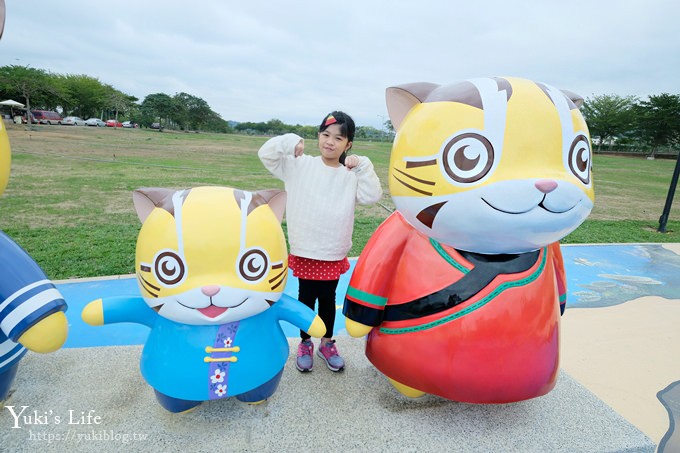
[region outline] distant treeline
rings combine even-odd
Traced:
[[[586,99],[581,109],[589,128],[595,151],[639,152],[652,156],[658,153],[676,156],[680,145],[680,95],[663,94],[652,95],[643,101],[634,96],[600,95]]]
[[[304,137],[315,137],[317,126],[288,125],[277,119],[259,123],[249,122],[238,123],[224,119],[201,98],[184,92],[171,95],[160,93],[149,94],[142,101],[88,75],[58,74],[27,66],[11,65],[0,67],[0,99],[12,99],[25,104],[27,108],[59,111],[64,116],[95,117],[103,119],[128,120],[148,127],[157,122],[161,129],[169,129],[228,133],[233,132],[269,135],[274,135],[286,132],[295,132]],[[680,95],[664,94],[650,96],[644,101],[633,96],[599,95],[586,99],[581,109],[588,124],[596,152],[619,148],[634,149],[653,156],[660,150],[677,150],[680,145]],[[393,136],[392,124],[386,120],[383,130],[358,125],[356,138],[366,140],[391,140]]]
[[[307,138],[313,138],[317,136],[319,126],[288,125],[277,119],[273,119],[266,122],[257,123],[251,122],[234,123],[233,128],[234,130],[241,133],[261,135],[278,135],[289,132],[293,132],[302,137]],[[357,126],[355,135],[355,139],[364,140],[372,140],[379,141],[392,140],[393,134],[390,130],[392,125],[388,123],[384,126],[389,130],[385,131],[379,130],[373,127],[363,126]]]
[[[285,132],[295,132],[304,137],[312,137],[316,135],[316,127],[312,126],[288,125],[276,119],[258,123],[238,123],[224,119],[210,107],[206,101],[199,97],[183,92],[171,96],[164,93],[149,94],[141,102],[138,98],[124,93],[94,77],[74,74],[63,75],[27,66],[10,65],[0,67],[0,99],[11,99],[25,104],[26,108],[58,111],[64,116],[78,116],[85,119],[93,117],[103,119],[129,120],[147,128],[158,122],[161,129],[169,129],[229,133],[234,132],[258,134],[277,134]],[[391,139],[392,135],[389,131],[389,123],[386,123],[387,131],[381,131],[371,127],[358,127],[356,136],[360,139],[377,140]]]

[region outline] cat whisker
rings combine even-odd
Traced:
[[[431,192],[425,191],[417,188],[409,184],[404,181],[393,175],[396,181],[400,183],[409,189],[413,191],[417,192],[426,196],[431,196],[434,194]]]
[[[279,280],[277,283],[272,286],[271,285],[271,290],[275,290],[277,288],[282,284],[285,279],[284,278],[287,272],[287,268],[284,268],[281,272],[269,280],[270,285],[271,284],[278,280]],[[276,266],[272,266],[273,269]]]
[[[412,180],[422,184],[434,186],[436,182],[418,178],[417,178],[405,172],[395,168],[395,170],[408,178]]]
[[[421,194],[428,196],[432,196],[432,192],[430,191],[420,189],[401,179],[393,174],[393,177],[400,183],[410,189]],[[404,176],[415,182],[431,186],[435,185],[434,181],[425,180],[420,178],[417,178],[405,172],[395,168],[394,170]],[[408,163],[407,166],[408,169]]]
[[[145,291],[153,297],[158,297],[158,292],[160,292],[160,288],[146,281],[138,272],[137,275],[138,280]],[[155,294],[151,289],[155,290],[156,292]]]
[[[269,280],[269,283],[271,283],[278,279],[282,276],[284,275],[285,271],[286,270],[284,270]]]

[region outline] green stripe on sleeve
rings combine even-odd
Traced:
[[[357,289],[350,286],[347,291],[347,295],[358,300],[365,302],[372,305],[380,307],[384,307],[387,303],[388,299],[387,298],[374,295]]]

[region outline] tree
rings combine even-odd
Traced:
[[[164,93],[157,93],[146,96],[141,105],[142,115],[149,124],[157,120],[161,125],[166,124],[173,114],[174,108],[174,103],[172,98],[168,95]]]
[[[233,133],[233,130],[229,123],[223,119],[222,119],[220,115],[214,112],[212,116],[205,125],[206,129],[212,132],[225,133]]]
[[[284,133],[288,131],[290,127],[278,119],[270,119],[264,126],[263,131],[268,135],[279,135]]]
[[[190,128],[196,130],[200,130],[202,126],[208,123],[216,114],[210,108],[206,101],[198,97],[183,92],[175,95],[173,99],[175,106],[173,119],[184,129]]]
[[[356,129],[355,136],[357,139],[372,140],[384,140],[387,136],[386,132],[382,131],[370,126],[358,126]]]
[[[298,125],[290,127],[290,131],[304,138],[309,139],[316,139],[318,136],[318,126],[303,126],[298,124]]]
[[[631,96],[622,97],[617,95],[599,95],[585,101],[581,109],[590,131],[591,137],[597,137],[597,150],[600,151],[604,143],[609,143],[610,150],[614,140],[620,137],[631,131],[634,120],[635,112],[633,108],[637,101],[637,97]]]
[[[680,143],[680,95],[672,95],[666,93],[659,95],[655,95],[649,96],[648,100],[639,103],[636,108],[637,117],[636,127],[642,139],[650,145],[652,149],[650,156],[653,157],[660,146],[670,146]]]
[[[384,121],[383,126],[388,133],[388,134],[393,135],[394,135],[395,131],[392,123],[390,119]]]
[[[104,85],[105,93],[106,91],[105,98],[106,106],[114,112],[114,118],[116,122],[118,122],[119,114],[129,112],[134,104],[138,100],[136,97],[128,95],[116,89],[109,85]]]
[[[31,104],[32,100],[36,104],[46,101],[47,95],[51,92],[54,85],[50,79],[47,72],[41,69],[31,68],[27,66],[12,65],[0,67],[0,87],[7,96],[13,98],[18,97],[23,99],[27,111],[31,111]],[[31,115],[27,115],[27,120],[30,124],[32,120]]]
[[[249,133],[255,133],[264,134],[266,130],[266,123],[244,122],[238,124],[235,128],[237,131]]]
[[[104,108],[109,107],[108,100],[109,91],[98,79],[85,75],[68,75],[64,76],[59,76],[60,83],[66,95],[62,106],[64,110],[64,115],[75,115],[83,118],[96,117],[100,117],[101,113]]]

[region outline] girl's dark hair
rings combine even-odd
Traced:
[[[355,124],[352,118],[347,114],[341,111],[333,111],[324,117],[319,127],[319,133],[324,131],[332,124],[336,124],[340,125],[340,131],[343,136],[347,137],[350,142],[354,142],[355,128]],[[335,121],[328,122],[331,117],[335,119]]]
[[[340,127],[340,133],[347,138],[349,142],[353,142],[355,134],[355,124],[353,119],[347,114],[341,111],[333,111],[325,116],[319,127],[319,133],[324,132],[331,124],[338,124]],[[350,147],[347,151],[342,153],[339,160],[342,165],[344,165],[344,161],[347,154],[351,149],[351,144]]]

